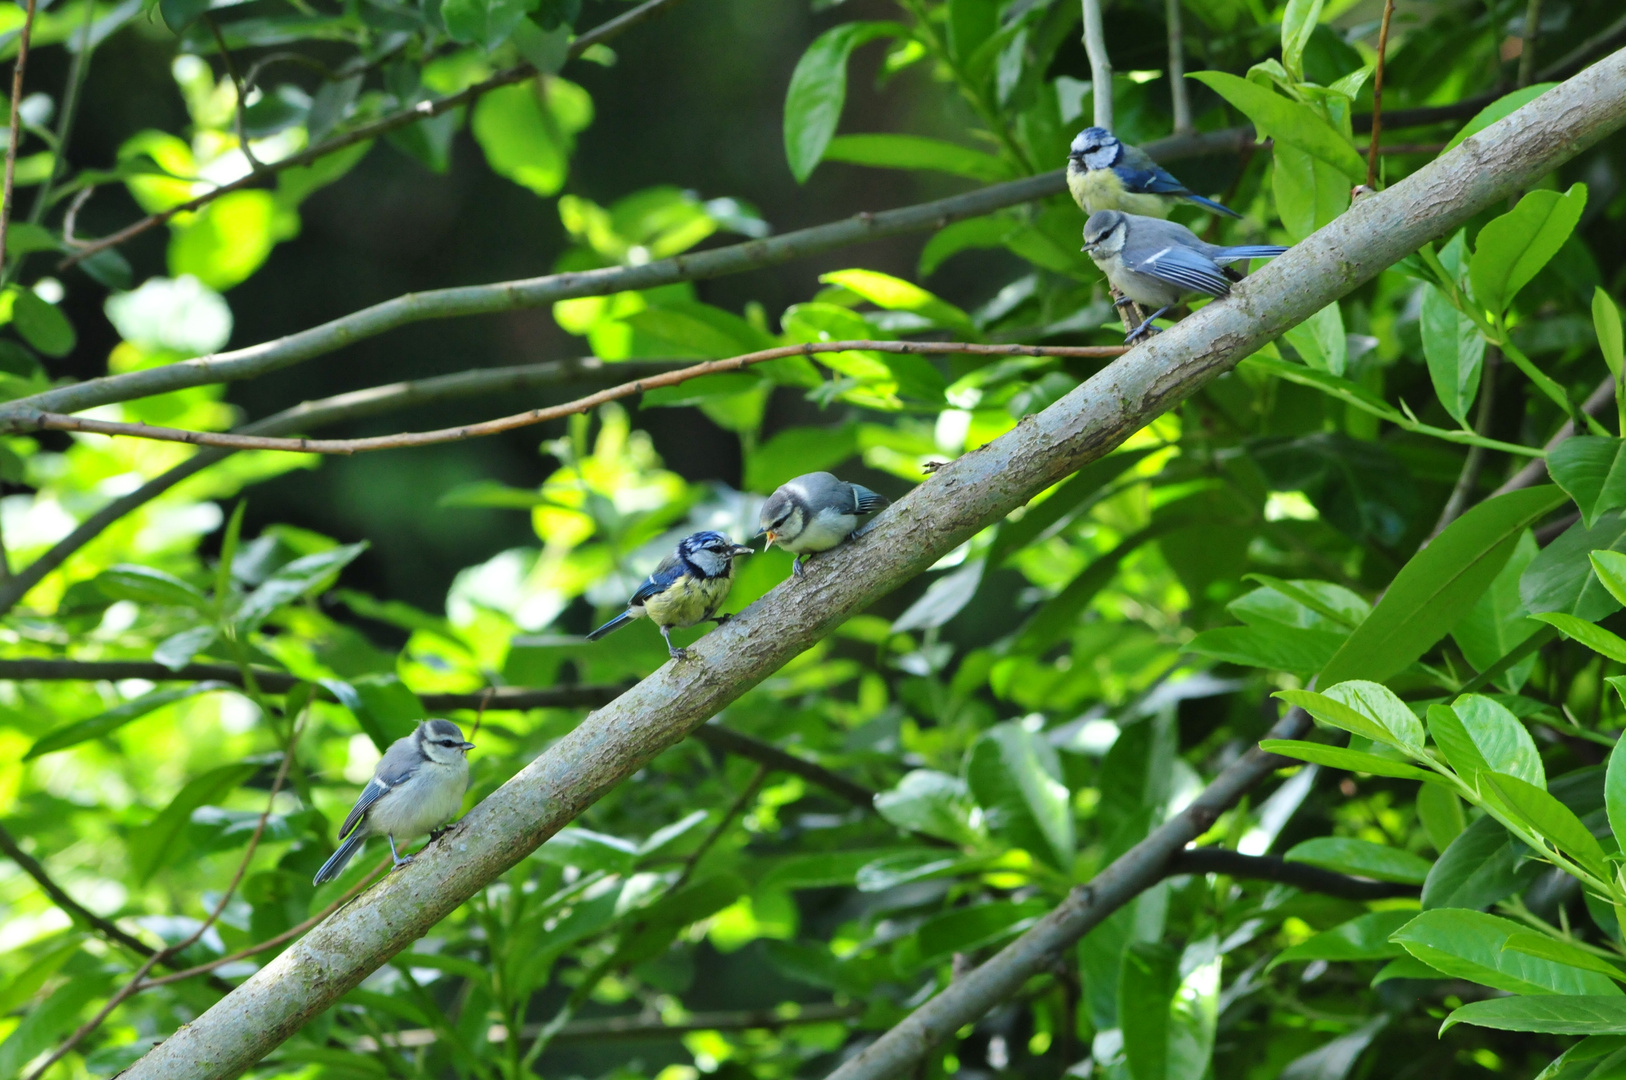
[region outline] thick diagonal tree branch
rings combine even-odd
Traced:
[[[1490,127],[1385,192],[1365,199],[1216,302],[1127,354],[1049,408],[939,471],[880,515],[873,530],[800,579],[786,582],[613,702],[588,717],[481,804],[409,866],[328,920],[133,1066],[127,1080],[187,1080],[238,1075],[635,771],[845,621],[1047,487],[1102,455],[1280,333],[1352,291],[1407,254],[1542,176],[1626,123],[1626,53],[1618,53]],[[975,1020],[1123,901],[1187,842],[1161,835],[1153,850],[1138,848],[997,956],[949,988],[840,1069],[841,1080],[882,1080],[916,1064],[936,1040]],[[1214,814],[1277,764],[1256,751],[1225,771],[1193,805]]]
[[[616,267],[475,286],[456,287],[400,296],[311,328],[261,344],[137,372],[108,376],[18,399],[0,406],[0,434],[11,430],[12,420],[41,411],[66,413],[195,386],[257,377],[337,350],[365,338],[424,320],[488,314],[539,306],[562,300],[712,278],[774,265],[870,241],[933,228],[1062,192],[1065,186],[1061,169],[1035,177],[994,185],[962,195],[889,211],[860,214],[842,221],[634,266]],[[1252,132],[1239,128],[1216,133],[1179,136],[1147,145],[1160,160],[1239,147],[1252,140]]]

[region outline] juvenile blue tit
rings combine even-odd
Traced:
[[[314,885],[334,880],[370,836],[386,835],[397,868],[413,858],[399,854],[395,841],[434,833],[458,812],[467,788],[469,772],[466,754],[475,745],[465,740],[459,726],[443,718],[421,721],[413,733],[392,743],[380,760],[373,775],[339,829],[342,843],[315,875]]]
[[[1199,293],[1218,298],[1228,295],[1231,281],[1241,281],[1241,275],[1226,264],[1254,258],[1270,258],[1286,252],[1285,247],[1271,245],[1221,246],[1206,243],[1179,223],[1112,210],[1094,212],[1084,224],[1084,250],[1125,298],[1118,303],[1134,302],[1156,310],[1125,338],[1130,343],[1146,333],[1153,320],[1164,314],[1187,293]]]
[[[647,615],[654,621],[666,641],[671,659],[680,660],[687,658],[687,650],[671,645],[670,629],[689,627],[705,621],[726,622],[731,616],[714,614],[729,594],[733,579],[733,558],[753,553],[751,548],[737,544],[715,531],[701,531],[680,540],[674,553],[662,561],[631,597],[626,611],[589,633],[587,640],[596,640],[632,621]]]
[[[1081,132],[1071,143],[1066,174],[1070,193],[1079,206],[1088,214],[1104,210],[1117,210],[1165,219],[1178,200],[1185,199],[1215,212],[1239,219],[1241,215],[1216,201],[1194,194],[1138,147],[1124,144],[1105,128],[1091,127]]]
[[[793,572],[797,577],[803,575],[803,557],[829,550],[854,537],[859,516],[878,511],[889,505],[889,500],[859,485],[843,481],[828,472],[815,472],[796,477],[778,488],[764,503],[760,513],[761,535],[766,535],[769,548],[776,543],[794,555]]]

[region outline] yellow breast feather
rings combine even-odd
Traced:
[[[1119,178],[1110,168],[1079,173],[1069,172],[1068,179],[1069,189],[1075,200],[1088,213],[1111,209],[1134,214],[1164,218],[1168,215],[1172,201],[1165,196],[1128,192]]]
[[[674,627],[688,627],[710,618],[727,596],[732,584],[732,571],[727,575],[705,580],[692,577],[682,577],[660,593],[647,599],[644,604],[647,613],[659,626]]]

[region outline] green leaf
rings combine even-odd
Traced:
[[[1562,491],[1551,485],[1511,492],[1485,501],[1467,511],[1402,567],[1370,616],[1362,622],[1321,672],[1321,681],[1329,684],[1360,677],[1380,682],[1400,672],[1450,631],[1488,588],[1511,555],[1525,529],[1565,501]]]
[[[901,828],[949,840],[961,845],[975,845],[983,840],[983,831],[972,823],[975,806],[966,782],[957,777],[929,770],[917,769],[905,775],[893,789],[877,795],[875,805],[877,812],[888,821]]]
[[[1461,313],[1437,286],[1425,282],[1419,324],[1424,352],[1433,386],[1437,396],[1448,413],[1460,424],[1465,424],[1478,391],[1486,342],[1472,319]]]
[[[747,490],[767,494],[794,477],[811,471],[830,470],[857,454],[859,449],[857,424],[849,423],[834,427],[793,427],[780,432],[750,452],[746,464],[744,486]]]
[[[159,0],[159,11],[165,25],[176,35],[180,35],[194,22],[211,8],[210,0]]]
[[[207,205],[173,234],[168,249],[168,266],[171,277],[193,276],[212,290],[223,292],[246,280],[265,263],[276,243],[297,233],[298,216],[279,207],[273,195],[265,191],[240,191],[227,194]]]
[[[1253,121],[1262,139],[1267,136],[1291,145],[1339,170],[1352,182],[1364,182],[1366,170],[1365,164],[1350,142],[1330,126],[1313,110],[1243,78],[1219,71],[1196,71],[1188,76],[1208,86]]]
[[[1540,631],[1529,619],[1520,596],[1520,579],[1540,550],[1531,531],[1525,530],[1509,560],[1471,610],[1452,630],[1451,636],[1475,671],[1486,672]],[[1533,655],[1496,678],[1496,685],[1510,692],[1518,692],[1535,664]]]
[[[483,95],[474,108],[471,128],[493,172],[544,197],[555,195],[565,183],[576,136],[593,122],[592,98],[579,85],[552,76],[493,90]]]
[[[1592,312],[1595,331],[1606,365],[1619,384],[1622,379],[1623,369],[1626,369],[1626,345],[1623,341],[1622,321],[1619,309],[1610,297],[1601,287],[1596,287],[1592,302]]]
[[[1469,1003],[1453,1011],[1441,1026],[1441,1035],[1452,1026],[1465,1023],[1476,1026],[1511,1031],[1590,1035],[1595,1034],[1626,1034],[1626,998],[1612,995],[1588,994],[1561,997],[1524,997],[1496,998]]]
[[[906,973],[947,961],[957,952],[967,952],[997,943],[1022,931],[1049,912],[1052,906],[1037,898],[1019,901],[1002,900],[956,909],[933,917],[924,923],[916,933],[918,954],[910,959]]]
[[[1524,932],[1524,927],[1509,920],[1479,912],[1457,909],[1442,909],[1422,912],[1392,937],[1418,959],[1449,976],[1463,978],[1512,993],[1536,995],[1621,995],[1612,981],[1602,975],[1504,948],[1509,939]]]
[[[1626,752],[1621,748],[1626,745],[1626,740],[1618,740],[1609,755],[1605,780],[1605,802],[1609,824],[1618,846],[1626,852]]]
[[[1005,214],[992,214],[951,223],[935,232],[922,249],[917,266],[917,277],[928,278],[950,257],[968,249],[1000,248],[1022,226]]]
[[[1476,300],[1498,318],[1508,309],[1517,293],[1546,265],[1570,236],[1586,204],[1587,190],[1584,184],[1576,184],[1563,194],[1545,189],[1528,192],[1511,211],[1487,223],[1476,238],[1474,252],[1469,261],[1469,278]]]
[[[110,734],[126,724],[143,717],[160,708],[199,694],[231,688],[225,683],[205,681],[189,685],[154,691],[114,707],[88,719],[71,723],[53,730],[37,740],[22,759],[28,760]]]
[[[1547,454],[1547,468],[1554,481],[1572,497],[1581,511],[1586,526],[1590,528],[1601,514],[1626,505],[1626,439],[1576,435],[1562,441]]]
[[[280,568],[245,598],[233,617],[238,625],[250,629],[255,628],[276,609],[308,593],[329,586],[331,578],[368,548],[366,541],[357,544],[345,545],[297,559]]]
[[[1289,850],[1284,857],[1287,861],[1301,862],[1338,872],[1379,880],[1421,885],[1427,877],[1431,864],[1415,854],[1399,849],[1351,838],[1335,837],[1321,837],[1301,842]]]
[[[854,885],[859,872],[863,867],[883,858],[892,858],[903,854],[918,855],[918,849],[887,848],[831,851],[791,855],[773,859],[757,882],[758,889],[789,891]]]
[[[569,827],[562,830],[537,849],[536,858],[560,866],[574,866],[584,873],[599,871],[620,874],[630,873],[637,861],[638,846],[635,842],[581,828]]]
[[[1342,703],[1377,721],[1388,733],[1392,744],[1420,751],[1424,741],[1423,726],[1409,707],[1389,689],[1377,683],[1359,680],[1351,680],[1329,687],[1323,692],[1323,696]]]
[[[1071,520],[1097,502],[1108,485],[1152,452],[1148,448],[1114,453],[1090,463],[1051,491],[1043,500],[1026,504],[1020,516],[1007,519],[1001,525],[987,556],[988,566],[1000,566],[1010,554],[1051,533],[1060,523]]]
[[[1435,863],[1424,885],[1421,899],[1424,910],[1443,908],[1483,908],[1523,889],[1540,873],[1541,865],[1529,857],[1531,850],[1494,819],[1486,816],[1475,821],[1454,840]]]
[[[1394,958],[1406,955],[1405,950],[1390,938],[1417,914],[1411,910],[1387,910],[1362,915],[1313,936],[1282,951],[1269,964],[1270,969],[1284,963],[1315,960],[1338,961],[1356,961]]]
[[[1545,771],[1538,751],[1528,731],[1515,715],[1492,698],[1479,695],[1465,695],[1457,699],[1448,710],[1435,705],[1429,708],[1429,729],[1453,766],[1472,784],[1471,772],[1487,769],[1514,776],[1542,788],[1546,786]]]
[[[189,821],[194,810],[216,802],[252,777],[262,766],[258,763],[239,763],[211,769],[189,781],[165,808],[151,822],[135,831],[129,845],[131,865],[138,881],[145,884],[157,870],[180,856],[176,841],[182,829]]]
[[[786,156],[792,173],[799,183],[805,181],[822,158],[837,128],[845,101],[847,61],[853,50],[863,44],[881,37],[909,38],[909,31],[899,24],[888,22],[851,22],[834,27],[813,41],[798,62],[790,81],[785,102],[783,127]]]
[[[1425,781],[1435,781],[1439,778],[1433,773],[1377,755],[1318,743],[1289,740],[1264,740],[1259,745],[1264,750],[1312,763],[1359,773]]]
[[[1288,0],[1282,19],[1281,37],[1282,45],[1282,64],[1291,78],[1296,82],[1304,81],[1303,55],[1320,18],[1324,0]]]
[[[0,1077],[23,1077],[25,1067],[34,1059],[67,1036],[77,1025],[80,1014],[90,1001],[106,992],[108,977],[100,973],[83,973],[67,980],[40,1004],[28,1013],[0,1044]]]
[[[451,39],[462,44],[476,44],[489,51],[504,43],[525,19],[528,13],[537,9],[540,0],[444,0],[440,7],[441,17]]]
[[[822,283],[838,285],[853,292],[881,308],[913,312],[937,324],[960,332],[973,339],[980,336],[971,319],[963,310],[910,282],[877,271],[865,269],[851,269],[822,274],[819,279]]]
[[[1566,636],[1583,644],[1594,651],[1617,662],[1626,662],[1626,641],[1613,633],[1594,624],[1562,613],[1546,612],[1534,614],[1530,617],[1553,626]]]
[[[1442,784],[1429,784],[1419,789],[1416,804],[1418,817],[1432,845],[1442,853],[1448,849],[1450,844],[1465,831],[1467,823],[1462,801],[1450,787]]]
[[[1171,947],[1157,942],[1133,942],[1125,951],[1120,968],[1118,1014],[1130,1074],[1133,1080],[1166,1080],[1168,1069],[1170,1007],[1179,983],[1179,956]]]
[[[1334,302],[1285,332],[1284,337],[1309,367],[1340,377],[1344,375],[1347,356],[1347,340],[1340,307]]]
[[[154,648],[152,656],[154,661],[173,671],[178,671],[190,663],[200,652],[204,652],[218,639],[220,632],[218,627],[211,623],[183,630],[165,639]]]
[[[205,613],[209,608],[210,601],[200,589],[159,569],[132,564],[118,564],[104,571],[94,579],[95,587],[110,599],[185,608]]]
[[[1071,869],[1076,843],[1068,788],[1061,781],[1061,769],[1055,750],[1042,738],[1018,722],[1007,722],[991,728],[974,742],[966,759],[965,773],[970,792],[982,810],[989,833],[1063,870]]]
[[[1545,958],[1555,962],[1605,975],[1617,981],[1626,981],[1626,971],[1619,967],[1568,942],[1532,931],[1525,931],[1512,935],[1504,945],[1505,949]]]
[[[1483,109],[1448,142],[1441,154],[1453,149],[1467,138],[1475,134],[1534,100],[1557,84],[1553,83],[1537,83],[1508,93]]]
[[[942,140],[920,136],[896,134],[864,134],[832,137],[824,150],[822,160],[885,168],[926,170],[944,172],[984,182],[996,182],[1012,178],[1011,169],[995,156]]]
[[[74,350],[76,335],[73,326],[57,306],[49,303],[28,288],[13,288],[12,319],[18,332],[28,344],[41,353],[54,358],[65,356]]]
[[[1344,212],[1350,204],[1350,180],[1340,168],[1285,142],[1277,142],[1272,153],[1272,188],[1280,218],[1291,239],[1297,243]]]
[[[1514,817],[1522,820],[1543,839],[1557,848],[1588,872],[1606,880],[1612,878],[1602,847],[1576,814],[1545,790],[1516,777],[1494,772],[1480,774],[1482,792],[1488,789]]]
[[[1591,529],[1578,521],[1539,552],[1520,580],[1521,601],[1531,613],[1562,612],[1588,622],[1596,621],[1620,608],[1623,604],[1612,592],[1607,581],[1599,581],[1593,568],[1605,563],[1626,547],[1626,518],[1618,514],[1607,514]]]
[[[1244,627],[1222,627],[1200,633],[1186,644],[1187,651],[1231,663],[1273,670],[1310,674],[1325,666],[1343,645],[1348,635],[1329,631],[1289,627],[1278,624],[1264,624]]]
[[[1404,740],[1381,723],[1339,700],[1309,690],[1285,690],[1276,692],[1273,696],[1304,709],[1317,720],[1369,740],[1390,745],[1407,752],[1416,752],[1420,747],[1420,738],[1414,743],[1410,741],[1412,733],[1408,732]]]

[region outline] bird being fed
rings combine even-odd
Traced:
[[[1133,302],[1156,310],[1126,336],[1126,343],[1135,341],[1149,330],[1152,322],[1173,307],[1187,294],[1197,293],[1217,298],[1228,296],[1232,282],[1243,279],[1229,264],[1255,258],[1270,258],[1286,252],[1286,247],[1271,245],[1222,246],[1206,243],[1185,227],[1174,222],[1112,210],[1094,212],[1085,223],[1083,251],[1088,254],[1123,298],[1118,304]]]
[[[684,538],[671,555],[664,559],[634,593],[625,611],[587,635],[589,641],[597,640],[636,619],[647,616],[653,620],[665,639],[671,659],[680,660],[687,658],[687,651],[671,644],[670,629],[690,627],[707,620],[722,624],[731,616],[715,614],[731,590],[733,579],[733,558],[754,553],[750,547],[736,544],[726,536],[714,531],[701,531]]]
[[[768,546],[775,544],[794,555],[793,574],[802,577],[804,557],[832,549],[855,537],[860,516],[879,511],[889,505],[889,500],[865,487],[841,480],[828,472],[815,472],[796,477],[780,486],[764,503],[759,516],[760,534],[766,536]]]
[[[400,855],[395,842],[426,834],[433,835],[460,810],[470,777],[466,753],[475,745],[465,740],[460,728],[448,719],[431,719],[420,722],[413,733],[391,743],[339,830],[341,845],[316,873],[315,886],[336,879],[354,855],[371,836],[385,835],[397,868],[412,860],[412,855]]]
[[[1066,173],[1068,188],[1075,201],[1088,214],[1109,209],[1164,219],[1181,200],[1193,203],[1213,212],[1236,218],[1243,216],[1218,202],[1196,194],[1156,163],[1145,151],[1122,142],[1104,127],[1089,127],[1076,136],[1070,147]]]

